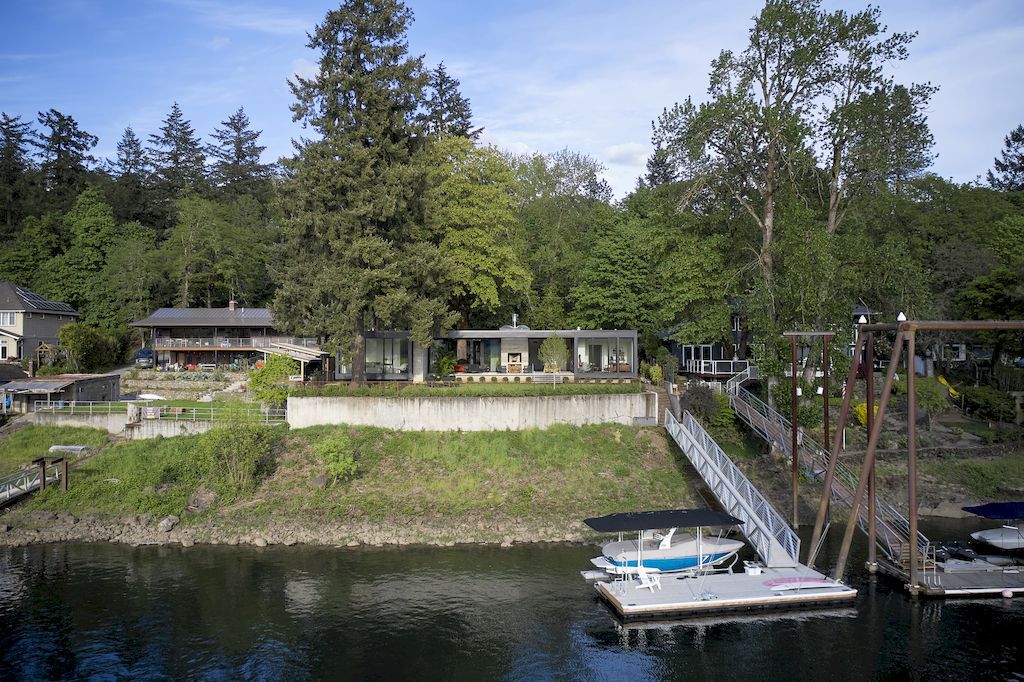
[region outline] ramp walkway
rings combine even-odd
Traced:
[[[685,410],[678,421],[669,410],[665,410],[665,425],[666,429],[704,480],[725,511],[743,521],[743,532],[767,568],[799,567],[800,539],[783,518],[724,452],[691,414]]]
[[[40,480],[42,475],[41,466],[34,466],[0,478],[0,505],[4,505],[31,492],[40,488]],[[47,462],[46,467],[46,485],[60,480],[61,469],[59,465]]]
[[[748,367],[745,371],[736,375],[725,384],[733,412],[764,439],[791,457],[791,422],[743,387],[743,383],[757,378],[757,367]],[[909,522],[903,514],[876,494],[876,540],[878,547],[889,560],[899,566],[909,559],[910,535]],[[830,453],[802,431],[798,440],[798,461],[810,478],[822,480],[831,457]],[[839,462],[836,466],[831,495],[832,507],[849,512],[858,484],[858,474]],[[869,518],[866,495],[859,508],[857,523],[861,530],[867,534]],[[930,541],[919,531],[917,541],[921,554],[927,556]]]

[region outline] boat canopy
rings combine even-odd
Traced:
[[[667,528],[720,527],[742,525],[742,521],[726,513],[703,509],[680,509],[674,510],[649,511],[620,513],[585,519],[585,523],[594,530],[604,532],[636,531]]]
[[[1003,502],[1001,503],[991,503],[975,506],[968,506],[962,507],[963,510],[976,515],[991,519],[1004,520],[1024,518],[1024,502]]]

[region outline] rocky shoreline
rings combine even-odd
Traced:
[[[297,545],[346,547],[369,546],[375,547],[412,545],[453,546],[460,544],[486,544],[506,547],[523,543],[586,543],[599,541],[578,519],[555,528],[552,523],[534,525],[518,520],[469,522],[455,527],[451,524],[435,524],[410,519],[403,523],[383,524],[356,522],[342,525],[330,520],[299,519],[279,520],[273,519],[260,523],[219,520],[197,523],[184,523],[176,516],[156,518],[149,514],[130,516],[89,515],[80,517],[67,513],[37,512],[7,514],[0,518],[0,546],[18,547],[33,544],[68,542],[108,542],[135,546],[152,545],[178,545],[190,547],[196,544],[269,546],[274,545],[292,546]]]

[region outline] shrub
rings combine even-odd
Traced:
[[[258,368],[249,373],[248,386],[258,401],[269,406],[280,406],[286,404],[288,392],[287,381],[289,376],[299,371],[299,365],[295,360],[281,355],[270,355],[263,367]]]
[[[661,366],[664,376],[669,377],[674,380],[679,371],[679,362],[677,357],[664,347],[660,347],[657,352],[656,357],[657,364]]]
[[[716,413],[708,419],[710,427],[717,427],[724,428],[732,425],[735,419],[735,415],[729,403],[729,397],[725,394],[713,394],[713,398],[716,404]]]
[[[335,483],[354,478],[358,472],[357,458],[358,454],[358,447],[346,431],[338,431],[322,439],[313,446],[314,453],[323,461],[326,470]]]
[[[681,397],[680,402],[682,409],[691,412],[694,416],[709,424],[717,418],[720,406],[711,388],[702,384],[696,384],[688,387]]]
[[[650,366],[647,362],[642,360],[639,365],[639,374],[640,378],[650,379]]]
[[[995,421],[1011,421],[1015,412],[1014,398],[1008,394],[990,386],[980,386],[978,387],[967,387],[962,391],[966,406],[978,417]]]
[[[457,360],[455,353],[442,349],[437,351],[435,363],[435,370],[438,375],[447,376],[454,373]]]
[[[260,479],[273,471],[273,450],[280,438],[280,430],[263,425],[251,424],[234,424],[229,427],[217,428],[200,435],[195,444],[196,459],[202,463],[201,468],[205,473],[207,485],[226,503],[230,503],[241,497],[254,491]]]
[[[664,379],[662,366],[658,365],[653,365],[648,367],[648,376],[652,384],[658,385],[662,383]]]
[[[863,427],[867,428],[867,403],[864,401],[860,401],[854,404],[853,411],[854,415],[858,422]],[[877,403],[873,406],[875,417],[878,413],[878,406]]]

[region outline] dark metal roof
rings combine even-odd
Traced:
[[[80,381],[85,381],[103,379],[119,378],[118,374],[65,374],[40,377],[18,379],[0,386],[0,390],[7,392],[26,393],[42,393],[57,392]]]
[[[233,311],[227,308],[160,308],[146,318],[133,322],[132,326],[147,327],[271,327],[273,323],[272,312],[266,308],[248,308],[238,307]]]
[[[50,300],[25,288],[6,280],[0,280],[0,310],[10,310],[37,313],[54,313],[78,316],[79,312],[67,303]]]
[[[742,521],[726,513],[703,509],[679,509],[675,510],[649,511],[621,513],[586,519],[584,522],[593,529],[600,532],[613,532],[634,531],[669,528],[718,527],[741,525]]]

